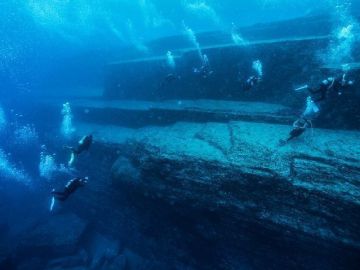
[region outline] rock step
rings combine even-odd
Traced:
[[[359,223],[354,221],[359,220],[360,194],[360,155],[359,132],[337,131],[316,129],[302,137],[284,146],[279,147],[279,140],[287,136],[289,126],[236,121],[228,123],[191,123],[183,122],[165,127],[147,127],[139,129],[132,129],[115,126],[84,123],[77,125],[77,133],[81,134],[93,132],[97,143],[120,150],[121,155],[134,163],[140,179],[134,179],[134,169],[123,168],[124,162],[117,162],[121,164],[119,171],[115,162],[114,167],[114,181],[122,185],[130,185],[148,194],[155,194],[170,203],[189,203],[196,207],[207,209],[216,209],[220,206],[235,213],[240,222],[256,222],[267,228],[282,230],[286,228],[309,236],[360,247]],[[128,177],[124,177],[128,171],[133,173]]]
[[[249,46],[270,44],[279,43],[294,42],[305,41],[326,40],[332,37],[329,35],[320,35],[316,36],[308,36],[288,37],[284,38],[262,39],[249,41],[245,40],[243,45],[236,44],[230,40],[228,42],[217,44],[208,45],[202,46],[201,50],[207,50],[222,49],[243,46]],[[158,56],[139,58],[121,61],[116,61],[108,63],[108,66],[113,66],[126,64],[133,63],[141,63],[150,62],[155,61],[153,62],[162,61],[164,62],[168,59],[163,55],[158,55]],[[192,52],[196,52],[196,48],[192,47],[185,47],[180,49],[176,49],[172,51],[175,59],[181,58],[184,54]]]
[[[106,124],[132,128],[138,128],[146,126],[164,126],[183,121],[190,122],[198,122],[202,123],[209,122],[227,122],[237,120],[256,122],[260,122],[290,124],[294,119],[294,113],[290,108],[276,104],[249,102],[241,102],[214,100],[172,100],[155,102],[145,101],[137,101],[123,100],[119,101],[88,99],[78,99],[70,102],[74,115],[75,121],[84,122]],[[58,114],[64,101],[54,100],[50,101],[43,101],[41,106],[49,114],[49,106],[56,109]]]

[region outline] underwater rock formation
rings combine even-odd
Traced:
[[[21,242],[18,247],[18,252],[20,255],[23,251],[26,256],[31,256],[31,254],[39,254],[43,253],[44,257],[47,254],[57,254],[70,255],[75,252],[82,235],[86,229],[87,223],[83,220],[73,214],[63,214],[49,218],[47,222],[43,222],[37,225],[25,234]]]
[[[141,131],[127,146],[129,158],[137,167],[142,176],[139,181],[134,181],[134,168],[123,167],[124,161],[115,163],[114,170],[114,181],[121,181],[140,189],[146,190],[150,194],[157,194],[170,203],[179,202],[202,208],[227,208],[232,210],[239,220],[248,219],[270,228],[278,226],[324,239],[360,247],[359,225],[352,222],[360,219],[359,213],[360,201],[360,168],[359,161],[360,147],[349,142],[358,141],[356,132],[332,132],[315,130],[313,137],[306,141],[302,140],[282,147],[278,144],[288,129],[287,127],[241,122],[234,122],[227,124],[218,124],[212,123],[200,125],[183,123],[159,130],[150,129]],[[131,172],[127,178],[125,172]]]
[[[225,243],[230,241],[230,245],[250,252],[251,248],[242,246],[251,239],[260,237],[265,246],[273,244],[272,251],[280,249],[277,237],[282,238],[284,247],[297,246],[306,254],[334,254],[338,252],[345,254],[337,263],[341,264],[352,263],[354,259],[353,255],[360,250],[360,223],[360,183],[359,146],[350,142],[358,141],[358,132],[319,130],[310,131],[305,137],[284,146],[279,146],[279,140],[284,138],[289,130],[288,126],[243,122],[231,122],[227,124],[217,123],[196,124],[192,123],[180,123],[164,128],[145,128],[131,132],[113,126],[108,131],[104,126],[97,136],[102,138],[102,143],[113,145],[117,140],[110,134],[123,134],[124,138],[119,141],[122,146],[121,156],[113,167],[113,184],[124,192],[131,194],[135,201],[159,200],[158,204],[148,205],[148,212],[156,211],[160,204],[168,204],[181,217],[207,212],[204,216],[199,215],[193,222],[198,225],[197,232],[206,241]],[[207,221],[206,215],[221,217],[221,221],[214,222]],[[325,263],[331,264],[331,259]]]
[[[303,269],[352,269],[359,261],[357,255],[360,249],[360,184],[359,133],[355,131],[309,129],[303,136],[284,145],[278,142],[287,138],[292,118],[291,110],[284,106],[273,104],[201,100],[197,101],[169,101],[159,102],[78,100],[72,102],[77,119],[76,130],[77,137],[92,133],[96,139],[90,157],[81,157],[77,168],[92,177],[87,188],[77,194],[76,199],[80,201],[73,209],[81,216],[93,219],[95,224],[110,235],[116,236],[124,246],[138,253],[151,254],[151,259],[167,265],[183,265],[189,269],[291,269],[295,267]],[[116,257],[120,266],[124,259]],[[196,258],[188,262],[187,258]]]

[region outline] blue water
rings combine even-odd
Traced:
[[[264,225],[247,212],[232,212],[238,205],[226,205],[222,213],[220,200],[218,205],[195,203],[204,196],[196,193],[198,182],[189,187],[189,200],[177,200],[185,185],[166,187],[160,180],[157,191],[145,188],[153,179],[186,173],[191,163],[179,154],[186,161],[173,164],[166,159],[159,161],[158,167],[145,167],[150,158],[127,140],[149,136],[142,141],[153,145],[156,154],[177,149],[176,142],[183,139],[189,152],[217,159],[235,149],[223,150],[220,142],[215,139],[210,144],[215,150],[208,153],[202,148],[195,150],[188,138],[203,139],[200,134],[207,124],[225,124],[234,121],[280,125],[290,132],[294,121],[302,114],[310,118],[311,126],[306,131],[303,145],[311,144],[312,129],[330,130],[334,135],[326,135],[330,143],[341,139],[343,131],[354,139],[360,126],[359,88],[360,76],[360,1],[356,0],[243,0],[66,0],[60,1],[0,0],[0,270],[65,269],[348,269],[357,269],[360,238],[355,232],[359,227],[359,221],[338,220],[337,211],[344,206],[344,212],[359,211],[357,194],[360,183],[347,187],[347,191],[354,189],[352,200],[339,200],[339,208],[319,204],[330,211],[322,217],[320,213],[311,225],[320,224],[320,230],[300,226],[288,235],[281,233],[285,221]],[[325,79],[344,75],[352,85],[349,91],[330,93],[325,101],[315,108],[304,93],[291,90],[307,84],[318,85]],[[71,178],[89,176],[89,185],[74,193],[66,204],[56,201],[53,210],[49,212],[52,188],[61,189]],[[87,133],[94,133],[94,142],[90,151],[81,155],[74,166],[69,166],[69,152],[63,146],[74,145]],[[198,178],[203,165],[207,179],[211,179],[221,173],[223,167],[204,161],[195,164],[192,173]],[[136,183],[143,179],[147,184],[137,188],[135,183],[117,187],[113,168],[121,170]],[[348,167],[351,172],[358,172],[356,150],[339,158],[355,164]],[[245,208],[265,213],[268,206],[260,204],[249,206],[253,201],[250,194]],[[340,261],[326,259],[340,250],[344,252]],[[329,148],[326,153],[337,157],[342,147]],[[259,131],[254,141],[273,136]],[[335,225],[332,230],[321,232],[323,223]],[[223,134],[216,128],[209,133],[218,135],[221,142]],[[315,153],[320,144],[313,147],[314,160],[321,160]],[[219,196],[209,192],[207,200],[211,201]],[[327,204],[332,197],[323,196],[322,203]],[[169,127],[173,133],[159,137]],[[251,159],[249,167],[258,166],[258,162]],[[188,128],[181,128],[182,123],[190,123]],[[308,216],[299,213],[298,221]],[[304,147],[296,144],[294,152]],[[240,220],[244,221],[244,225],[234,226]],[[169,136],[174,136],[174,142],[167,140]],[[317,244],[323,252],[316,253]],[[189,136],[193,129],[200,132]],[[257,79],[252,86],[251,76]],[[217,190],[227,198],[224,190]],[[307,251],[307,245],[316,246]],[[231,165],[232,158],[224,162]],[[244,150],[244,156],[251,155]]]

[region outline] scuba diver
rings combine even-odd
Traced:
[[[199,68],[194,68],[193,71],[196,74],[198,74],[202,76],[202,78],[206,79],[207,78],[213,74],[213,70],[212,72],[210,65],[209,60],[206,54],[204,54],[202,58],[202,66]]]
[[[178,75],[173,74],[175,73],[169,73],[169,75],[168,73],[160,84],[160,88],[163,88],[164,86],[174,82],[181,79],[182,78]]]
[[[303,134],[306,130],[308,128],[312,126],[311,123],[311,121],[305,118],[301,117],[300,118],[296,120],[293,124],[293,128],[289,134],[289,136],[286,141],[287,142],[288,142],[293,139],[298,137]]]
[[[245,91],[249,91],[250,90],[256,86],[261,82],[263,75],[263,66],[261,61],[259,60],[257,60],[253,62],[252,67],[253,71],[255,71],[256,75],[251,75],[245,82],[243,87]]]
[[[71,166],[72,166],[75,160],[75,157],[81,154],[82,152],[87,151],[88,151],[93,141],[93,137],[91,134],[85,136],[79,141],[77,146],[76,148],[74,147],[64,146],[65,149],[69,149],[71,152],[70,161],[69,159],[68,165]]]
[[[246,81],[244,85],[244,90],[248,91],[252,89],[254,87],[261,81],[261,77],[254,75],[253,75],[249,77]]]
[[[279,144],[282,146],[289,142],[290,141],[300,136],[305,132],[307,128],[312,127],[312,125],[311,120],[307,119],[306,118],[302,116],[293,123],[293,127],[289,134],[288,138],[285,140],[280,140]]]
[[[286,143],[293,139],[298,137],[304,133],[307,128],[312,127],[312,124],[310,119],[314,119],[320,112],[320,108],[319,103],[327,99],[330,94],[335,94],[338,96],[342,95],[343,90],[353,85],[355,81],[346,79],[346,73],[341,76],[335,77],[330,77],[324,80],[320,83],[318,87],[314,88],[310,87],[307,85],[295,89],[295,91],[301,91],[306,90],[310,92],[310,94],[306,100],[306,107],[300,118],[294,122],[293,127],[289,135],[289,138],[285,141],[281,141],[281,143]]]
[[[315,102],[319,102],[325,100],[328,96],[330,93],[334,93],[338,95],[342,95],[343,91],[347,88],[351,87],[354,83],[354,81],[352,80],[347,80],[346,78],[346,74],[341,75],[343,76],[331,77],[330,77],[324,80],[320,83],[318,87],[314,88],[307,85],[295,89],[295,91],[301,91],[306,89],[310,92],[312,100]]]
[[[312,124],[311,119],[314,119],[318,114],[320,110],[318,106],[312,99],[309,95],[306,101],[306,106],[304,111],[298,119],[293,123],[293,127],[289,134],[289,137],[285,140],[280,140],[280,144],[283,145],[292,140],[300,136],[305,132],[307,128],[311,128]]]
[[[65,186],[63,190],[64,191],[56,191],[54,188],[51,192],[51,193],[53,196],[51,201],[50,210],[51,212],[53,209],[55,204],[55,200],[62,201],[63,201],[67,200],[70,195],[74,193],[77,189],[86,185],[88,180],[88,177],[81,178],[77,177],[70,180]]]

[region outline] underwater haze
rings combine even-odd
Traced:
[[[194,269],[253,270],[276,269],[359,269],[360,262],[360,0],[222,0],[0,0],[0,270],[87,270]]]

